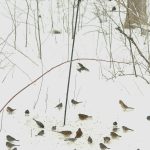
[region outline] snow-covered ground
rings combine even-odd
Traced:
[[[114,28],[116,27],[112,22],[112,31],[108,30],[109,21],[102,23],[104,31],[108,33],[104,37],[101,31],[100,24],[94,14],[95,6],[91,1],[85,1],[81,3],[81,14],[80,19],[79,30],[77,31],[75,47],[74,58],[81,58],[85,60],[74,61],[72,69],[67,115],[66,126],[63,126],[63,119],[67,85],[69,66],[68,62],[52,70],[43,77],[42,87],[37,105],[33,108],[38,97],[41,83],[41,79],[30,86],[12,100],[8,105],[9,106],[16,109],[13,114],[8,114],[5,107],[3,114],[2,127],[0,134],[0,150],[7,150],[6,143],[6,135],[11,135],[20,141],[14,143],[20,145],[17,150],[75,150],[100,150],[99,143],[103,143],[103,136],[109,136],[113,126],[113,122],[117,120],[119,129],[118,134],[122,136],[120,139],[112,139],[110,143],[106,145],[113,150],[138,150],[149,150],[150,146],[149,142],[150,136],[149,132],[150,128],[150,123],[146,118],[150,113],[149,91],[150,87],[143,79],[130,76],[119,77],[113,80],[107,80],[101,73],[101,65],[102,71],[109,79],[110,74],[113,70],[109,62],[90,60],[86,60],[89,58],[109,60],[110,45],[108,41],[112,41],[111,49],[114,60],[121,61],[131,61],[130,52],[124,44],[123,36]],[[28,47],[25,47],[25,22],[27,9],[26,5],[26,1],[16,1],[17,35],[17,52],[14,48],[14,32],[11,34],[13,26],[11,17],[7,5],[7,3],[13,15],[15,1],[7,1],[2,0],[0,3],[0,18],[1,22],[0,27],[0,46],[1,50],[0,55],[0,94],[0,109],[16,93],[42,74],[41,60],[38,57],[38,52],[35,38],[33,13],[31,11],[29,17],[28,36]],[[44,28],[41,31],[42,49],[43,71],[44,72],[57,65],[68,60],[68,46],[69,44],[69,55],[70,55],[72,42],[70,29],[70,38],[68,43],[68,35],[63,28],[67,28],[68,23],[66,19],[68,16],[67,2],[63,1],[46,1],[40,1],[40,11]],[[83,136],[74,142],[64,141],[64,136],[51,130],[56,124],[57,131],[70,130],[74,133],[69,137],[74,137],[78,128],[82,128]],[[45,126],[44,130],[45,134],[42,136],[35,136],[41,130],[36,124],[33,118],[42,122]],[[128,105],[136,108],[131,111],[123,111],[119,103],[120,98]],[[79,62],[85,65],[90,71],[77,72]],[[84,121],[78,118],[79,112],[93,117]],[[53,17],[54,28],[59,30],[63,33],[56,35],[52,33],[52,24],[51,16]],[[143,44],[144,38],[139,35],[138,39],[140,42],[140,47],[143,51],[147,46]],[[114,1],[105,2],[106,8],[111,10],[112,6],[116,5]],[[123,133],[121,126],[127,126],[135,131]],[[127,71],[133,70],[132,65],[119,65]],[[119,21],[118,12],[110,12],[111,17],[116,18],[116,22]],[[71,104],[71,99],[83,102],[76,106]],[[63,107],[60,111],[55,107],[59,102],[63,102]],[[31,1],[32,11],[36,10],[36,5],[35,1]],[[93,140],[93,144],[88,144],[87,139],[90,135]],[[70,27],[71,29],[71,24],[72,8],[70,8]],[[27,108],[30,112],[29,116],[24,115]],[[1,43],[9,36],[6,43]],[[110,32],[112,32],[112,38],[108,37]],[[121,18],[126,18],[124,13]],[[98,35],[97,29],[101,32]],[[58,4],[60,7],[58,10]],[[63,24],[63,18],[65,23]]]

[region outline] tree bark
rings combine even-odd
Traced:
[[[146,0],[127,0],[127,10],[126,19],[124,24],[124,28],[130,28],[134,27],[132,25],[134,24],[138,26],[139,28],[142,25],[146,25],[148,21],[148,18],[146,10],[147,8],[146,4]]]

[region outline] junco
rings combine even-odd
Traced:
[[[84,64],[79,63],[78,64],[80,68],[76,69],[80,72],[83,71],[88,71],[90,70],[83,65]]]
[[[17,140],[13,137],[9,135],[6,136],[7,141],[11,142],[16,141],[20,141],[18,140]]]
[[[102,150],[111,149],[107,147],[107,146],[102,143],[99,144],[101,149]]]
[[[42,122],[38,121],[33,118],[34,122],[35,121],[38,126],[38,127],[43,128],[44,128],[44,124]]]

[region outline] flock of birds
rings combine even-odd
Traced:
[[[117,133],[118,129],[119,131],[118,124],[115,120],[113,123],[112,132],[111,130],[110,135],[103,137],[103,142],[99,144],[100,149],[103,150],[109,149],[111,148],[106,145],[109,144],[112,139],[122,138],[120,137],[122,136]],[[83,133],[82,129],[80,128],[77,130],[74,137],[71,137],[69,136],[73,134],[72,131],[68,130],[58,131],[55,129],[57,128],[56,126],[52,126],[51,130],[54,132],[61,134],[65,137],[64,141],[67,141],[74,142],[78,139],[82,137]],[[18,142],[20,141],[16,139],[10,135],[6,135],[6,145],[9,149],[16,150],[17,150],[17,147],[21,145],[15,144],[14,143],[14,142]],[[45,127],[43,123],[42,122],[37,120],[33,118],[33,120],[40,129],[41,129],[36,136],[43,136],[44,134],[44,127]],[[126,111],[130,109],[131,110],[135,109],[132,107],[127,106],[122,100],[119,100],[119,103],[123,110]],[[86,120],[88,119],[93,117],[86,114],[81,114],[81,113],[77,115],[82,122],[82,120]],[[123,132],[134,131],[134,130],[129,128],[125,126],[122,126],[122,128]],[[7,107],[7,109],[6,109],[9,114],[11,114],[17,109],[10,108],[12,107]],[[73,99],[72,98],[71,102],[73,105],[77,105],[83,102],[77,101]],[[90,144],[94,143],[93,142],[93,140],[91,136],[90,135],[87,139],[87,142]],[[63,106],[63,105],[61,102],[54,107],[60,110]],[[25,110],[25,115],[29,115],[29,110]],[[150,116],[147,116],[147,120],[150,120]],[[137,150],[139,150],[138,148]]]
[[[103,142],[99,143],[99,146],[101,150],[111,149],[106,145],[109,144],[112,139],[122,138],[120,137],[122,136],[117,133],[118,129],[119,131],[118,125],[119,124],[115,121],[114,120],[112,130],[110,133],[110,135],[103,137]],[[82,137],[83,133],[82,129],[80,128],[77,130],[74,137],[69,137],[73,134],[72,131],[69,130],[57,131],[56,126],[52,126],[51,130],[54,132],[61,134],[65,137],[64,141],[67,141],[74,142],[78,139]],[[14,142],[18,142],[20,141],[16,139],[10,135],[6,135],[6,145],[9,149],[16,150],[17,150],[17,147],[21,145],[15,144],[14,143]],[[45,134],[44,129],[45,126],[44,125],[42,122],[37,120],[33,118],[33,120],[36,124],[41,130],[34,136],[42,136]],[[133,110],[134,108],[127,105],[121,100],[119,100],[119,103],[123,110],[125,111],[129,110]],[[81,121],[84,120],[91,118],[93,117],[86,114],[81,114],[81,113],[77,115]],[[77,70],[80,72],[84,71],[88,71],[90,70],[83,65],[84,64],[78,63],[79,67]],[[16,109],[10,108],[12,107],[7,107],[6,110],[9,114],[13,114],[14,113]],[[134,131],[134,130],[129,128],[125,126],[122,126],[122,128],[123,132]],[[73,99],[72,98],[71,102],[73,105],[77,105],[83,102],[77,101]],[[59,110],[63,107],[63,103],[61,102],[54,107],[57,108]],[[87,139],[87,142],[90,144],[94,143],[93,142],[93,140],[91,136],[90,135]],[[29,115],[30,114],[29,110],[25,110],[25,115]],[[150,120],[150,116],[147,116],[147,120]],[[141,149],[136,149],[139,150]]]

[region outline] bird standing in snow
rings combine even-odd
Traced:
[[[13,137],[9,135],[6,136],[7,141],[11,142],[16,141],[20,141],[18,140]]]
[[[10,108],[12,107],[7,107],[6,110],[9,114],[11,114],[17,109]]]
[[[33,118],[34,122],[35,121],[38,126],[38,127],[43,128],[44,128],[44,124],[42,122],[38,121]]]
[[[130,107],[125,104],[122,100],[119,100],[119,104],[120,104],[124,111],[128,109],[135,109],[132,107]]]
[[[122,126],[123,131],[125,132],[130,131],[134,131],[134,130],[127,127],[126,126]]]
[[[72,104],[76,105],[80,103],[81,103],[83,102],[79,102],[73,99],[71,101]]]
[[[101,149],[102,150],[111,149],[107,147],[107,146],[102,143],[99,144]]]

